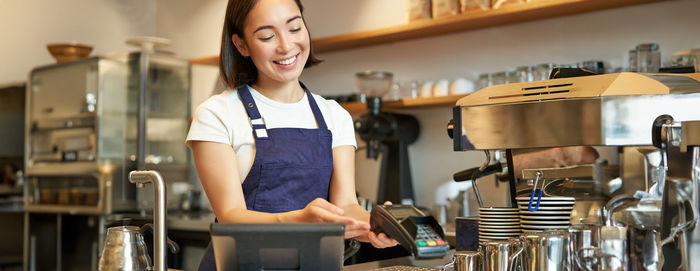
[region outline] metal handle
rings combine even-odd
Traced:
[[[538,195],[536,207],[534,209],[532,206],[535,194],[537,189],[537,185],[542,175],[541,171],[536,172],[536,176],[533,187],[528,207],[529,212],[530,211],[537,211],[539,207],[544,188],[545,181],[543,178],[542,182],[542,186]]]
[[[478,171],[476,171],[471,179],[472,179],[472,186],[478,202],[479,206],[479,208],[484,208],[483,202],[477,185],[476,178],[487,168],[489,163],[490,163],[491,158],[489,149],[484,151],[484,152],[486,156],[486,162],[479,167]]]
[[[684,223],[674,227],[671,230],[671,234],[667,237],[661,241],[661,246],[663,246],[669,243],[674,242],[675,238],[680,234],[684,233],[689,230],[693,228],[696,224],[698,220],[691,220]]]
[[[442,269],[440,270],[445,271],[446,271],[448,267],[452,266],[453,268],[456,261],[456,257],[454,256],[453,256],[451,261],[443,265]]]
[[[515,260],[524,250],[525,245],[523,244],[521,244],[518,250],[514,253],[508,257],[509,271],[513,271],[515,267]]]
[[[166,225],[166,185],[161,176],[157,171],[147,170],[149,171],[131,171],[129,174],[129,182],[142,186],[147,183],[153,183],[154,197],[154,209],[153,213],[154,219],[153,223],[154,225],[154,262],[153,271],[163,271],[167,270],[166,255],[165,251],[166,247],[166,238],[167,234]]]
[[[350,239],[349,242],[349,246],[344,252],[343,262],[344,262],[348,259],[353,256],[360,250],[361,246],[361,244],[355,239]]]
[[[599,253],[600,255],[599,249],[594,247],[589,247],[587,248],[582,248],[577,250],[574,254],[574,258],[575,262],[579,269],[582,269],[588,271],[595,271],[586,263],[590,263],[589,262],[594,265],[597,264]],[[586,251],[593,251],[593,256],[586,256],[581,254]]]
[[[612,215],[614,210],[619,207],[623,205],[625,202],[630,201],[634,201],[639,200],[639,198],[632,196],[621,196],[616,198],[612,199],[606,204],[605,209],[606,210],[604,214],[605,215],[604,220],[606,226],[613,226],[612,219]]]

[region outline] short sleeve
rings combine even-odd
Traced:
[[[199,106],[196,111],[191,124],[186,141],[188,145],[192,141],[207,141],[228,144],[232,144],[233,138],[231,131],[225,117],[228,112],[226,106],[219,100],[210,98]]]
[[[327,100],[327,103],[333,117],[333,138],[332,147],[343,146],[349,145],[354,146],[357,150],[357,146],[354,128],[354,124],[351,116],[347,110],[346,110],[335,101],[333,100]]]

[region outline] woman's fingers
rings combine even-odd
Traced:
[[[311,206],[310,210],[311,210],[313,214],[320,222],[333,223],[341,223],[345,225],[345,237],[350,238],[366,234],[369,231],[370,227],[369,223],[359,221],[353,218],[339,215],[335,214],[331,212],[326,209],[316,206]]]
[[[378,239],[387,247],[398,245],[398,241],[397,241],[394,239],[383,233],[381,233],[377,235],[377,239]]]
[[[378,248],[382,248],[391,247],[397,245],[398,243],[397,241],[389,237],[383,233],[378,234],[378,235],[373,232],[369,232],[368,235],[370,242],[374,247]]]
[[[359,222],[352,218],[340,215],[320,206],[310,206],[309,210],[310,210],[313,216],[315,221],[321,222],[338,223],[342,223],[348,225],[352,225]]]
[[[353,225],[346,225],[345,230],[345,238],[351,238],[360,236],[364,235],[368,233],[370,228],[369,224],[361,222]]]
[[[327,210],[336,214],[341,215],[345,212],[344,211],[343,209],[331,203],[324,199],[320,198],[316,198],[309,204],[311,205],[319,207]]]

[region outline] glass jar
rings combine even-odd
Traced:
[[[493,79],[492,74],[488,73],[483,73],[478,76],[477,87],[480,89],[485,88],[489,86],[493,85]]]
[[[516,68],[514,76],[514,80],[517,82],[527,82],[534,81],[533,67],[531,66],[521,66]]]
[[[401,99],[401,90],[398,83],[393,83],[390,89],[383,97],[384,100],[387,101],[396,101]]]
[[[636,47],[637,53],[637,66],[638,72],[658,72],[660,68],[660,55],[659,48],[658,44],[654,43],[648,43],[644,44],[640,44]]]
[[[399,86],[401,90],[401,94],[403,98],[418,98],[419,96],[420,88],[420,84],[419,82],[414,80],[409,80],[411,81],[407,81],[399,82]]]
[[[494,73],[492,77],[493,81],[493,85],[505,84],[506,83],[508,79],[507,78],[509,74],[506,73],[508,72],[502,71],[504,72],[500,72]]]
[[[536,66],[534,71],[533,72],[533,77],[534,81],[544,80],[548,80],[551,72],[552,70],[555,66],[555,64],[551,63],[543,63],[545,64],[540,64]]]
[[[692,55],[690,51],[685,51],[687,52],[678,52],[673,54],[672,59],[672,66],[677,67],[691,67],[695,66],[695,56]]]
[[[633,50],[629,50],[629,64],[628,71],[631,72],[636,72],[638,71],[637,58],[637,50],[635,49],[631,49]]]

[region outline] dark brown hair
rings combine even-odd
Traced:
[[[219,68],[222,79],[227,86],[231,88],[236,88],[246,84],[250,84],[256,81],[258,73],[257,69],[250,58],[242,56],[235,46],[232,41],[232,36],[235,34],[243,38],[243,34],[244,24],[249,12],[257,2],[257,0],[229,0],[222,32],[221,45],[221,49],[219,59]],[[310,43],[309,48],[310,51],[308,59],[304,67],[307,68],[322,62],[314,56],[313,49]],[[301,13],[304,24],[306,25],[303,15],[303,7],[300,0],[294,0]]]

